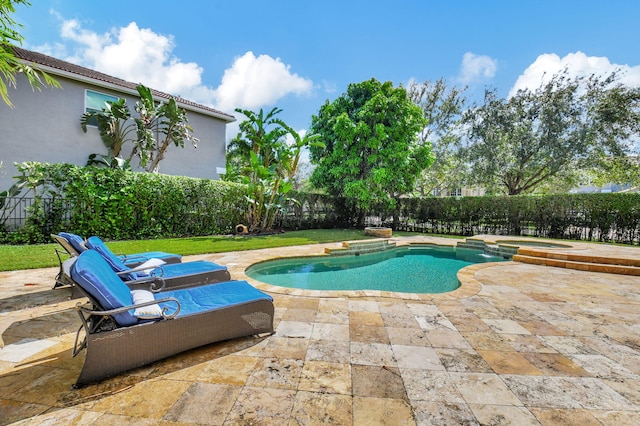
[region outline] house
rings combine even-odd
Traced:
[[[100,139],[97,127],[90,127],[85,134],[80,127],[80,118],[90,108],[103,105],[105,100],[126,99],[133,113],[138,94],[136,90],[136,84],[39,53],[15,47],[15,55],[26,64],[35,63],[37,67],[55,78],[62,85],[61,89],[45,87],[40,91],[32,90],[26,78],[20,73],[17,77],[17,88],[9,88],[9,97],[13,104],[13,108],[0,101],[0,162],[4,163],[0,171],[0,191],[8,188],[17,172],[13,164],[31,161],[85,165],[90,154],[106,154],[107,150]],[[236,120],[232,115],[174,96],[178,105],[185,110],[194,135],[199,140],[196,150],[188,142],[183,149],[170,146],[160,165],[160,173],[212,179],[218,179],[220,173],[224,173],[225,161],[226,124]],[[152,89],[154,99],[168,99],[172,96]],[[131,161],[135,171],[140,170],[135,159]]]

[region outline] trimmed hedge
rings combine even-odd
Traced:
[[[410,199],[403,200],[401,210],[402,219],[398,228],[403,229],[437,233],[464,235],[491,234],[526,235],[545,237],[638,244],[640,236],[640,193],[596,193],[594,194],[575,194],[540,196],[441,198]]]
[[[640,244],[640,193],[594,193],[590,194],[570,194],[541,196],[455,197],[403,198],[400,203],[399,221],[396,225],[396,230],[467,236],[486,234],[529,236],[634,244]],[[314,227],[325,218],[344,218],[347,213],[339,210],[340,203],[332,203],[328,196],[315,195],[311,197],[302,197],[303,203],[292,208],[297,214],[285,217],[283,225],[287,227],[303,228]],[[383,212],[368,216],[367,225],[377,225],[392,226],[392,212]]]
[[[34,199],[32,205],[27,208],[27,217],[23,227],[13,233],[0,233],[0,240],[7,242],[50,242],[49,234],[64,231],[77,233],[84,236],[97,235],[107,239],[136,239],[220,234],[231,232],[236,224],[241,223],[245,213],[246,188],[240,184],[202,179],[90,167],[80,167],[68,164],[38,165],[44,172],[45,179],[38,192],[41,196]]]

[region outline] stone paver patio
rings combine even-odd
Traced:
[[[273,336],[240,339],[209,345],[77,390],[71,388],[81,368],[83,355],[73,358],[70,352],[79,322],[68,289],[51,290],[57,268],[0,273],[0,424],[149,424],[302,425],[323,424],[350,425],[455,425],[459,424],[518,425],[635,425],[640,424],[640,277],[590,272],[512,262],[475,265],[460,273],[461,289],[442,295],[416,295],[373,292],[312,292],[278,288],[250,281],[275,297],[277,329]],[[280,256],[321,254],[325,248],[339,245],[327,244],[191,257],[187,260],[204,258],[228,265],[234,279],[245,279],[244,268],[257,261]],[[601,256],[640,257],[640,248],[574,243],[570,250]],[[426,237],[393,238],[399,244],[414,240],[452,245],[452,240]]]

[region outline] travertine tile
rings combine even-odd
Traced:
[[[537,408],[531,408],[530,410],[536,417],[540,423],[544,426],[570,425],[581,426],[600,426],[603,424],[595,418],[589,410],[579,409],[559,409]]]
[[[236,401],[243,387],[226,385],[196,382],[189,387],[163,417],[164,420],[176,422],[203,424],[222,424]]]
[[[440,348],[435,348],[435,351],[445,369],[451,372],[464,372],[487,373],[492,373],[493,369],[487,363],[477,352],[472,349]]]
[[[497,374],[479,373],[463,373],[449,372],[452,381],[467,403],[481,405],[487,404],[492,405],[505,405],[522,406],[522,403],[510,389],[505,385]]]
[[[245,424],[268,425],[280,426],[289,423],[297,392],[291,389],[280,389],[256,387],[247,386],[243,388],[234,405],[228,414],[224,424],[229,425]]]
[[[297,393],[294,405],[288,425],[292,426],[297,425],[303,426],[312,425],[351,425],[353,421],[352,404],[352,397],[345,395],[339,395],[301,391]]]
[[[402,368],[406,368],[430,370],[445,370],[436,352],[433,348],[428,347],[400,345],[392,345],[393,352],[398,366]]]
[[[397,364],[391,346],[387,344],[351,342],[350,346],[351,364],[370,365],[395,367]]]
[[[519,374],[542,375],[543,373],[533,365],[522,355],[516,352],[491,351],[477,350],[478,354],[485,360],[496,373],[501,374]]]
[[[309,345],[306,356],[306,361],[322,361],[338,363],[349,363],[351,358],[350,353],[350,341],[321,340],[311,339]]]
[[[304,364],[298,389],[311,392],[329,393],[351,395],[352,391],[352,386],[351,365],[348,363],[340,363],[320,361],[311,361],[307,360]]]
[[[405,368],[401,368],[400,371],[409,400],[414,404],[415,401],[427,401],[449,403],[458,403],[463,404],[464,400],[460,392],[455,385],[449,374],[443,371],[429,370],[420,370]]]
[[[281,389],[297,389],[303,364],[303,360],[270,358],[265,358],[259,360],[256,366],[246,382],[247,386],[268,388]]]
[[[321,340],[326,340],[349,341],[349,326],[345,324],[316,323],[315,323],[312,333],[311,338]]]
[[[538,426],[539,423],[535,416],[525,407],[499,405],[481,404],[468,404],[479,423],[483,425]]]
[[[354,396],[353,401],[353,415],[354,419],[353,426],[360,426],[383,425],[396,426],[415,425],[412,412],[411,407],[405,400],[384,398],[375,398]]]

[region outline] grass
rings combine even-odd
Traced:
[[[151,240],[121,241],[107,242],[110,249],[116,253],[133,253],[149,251],[161,251],[189,255],[238,251],[299,245],[369,239],[362,231],[352,230],[319,229],[317,230],[291,231],[280,234],[264,236],[210,236]],[[0,245],[0,271],[18,270],[58,266],[58,261],[54,249],[64,250],[57,243],[51,244],[25,245]],[[400,233],[394,235],[416,235],[411,233]]]

